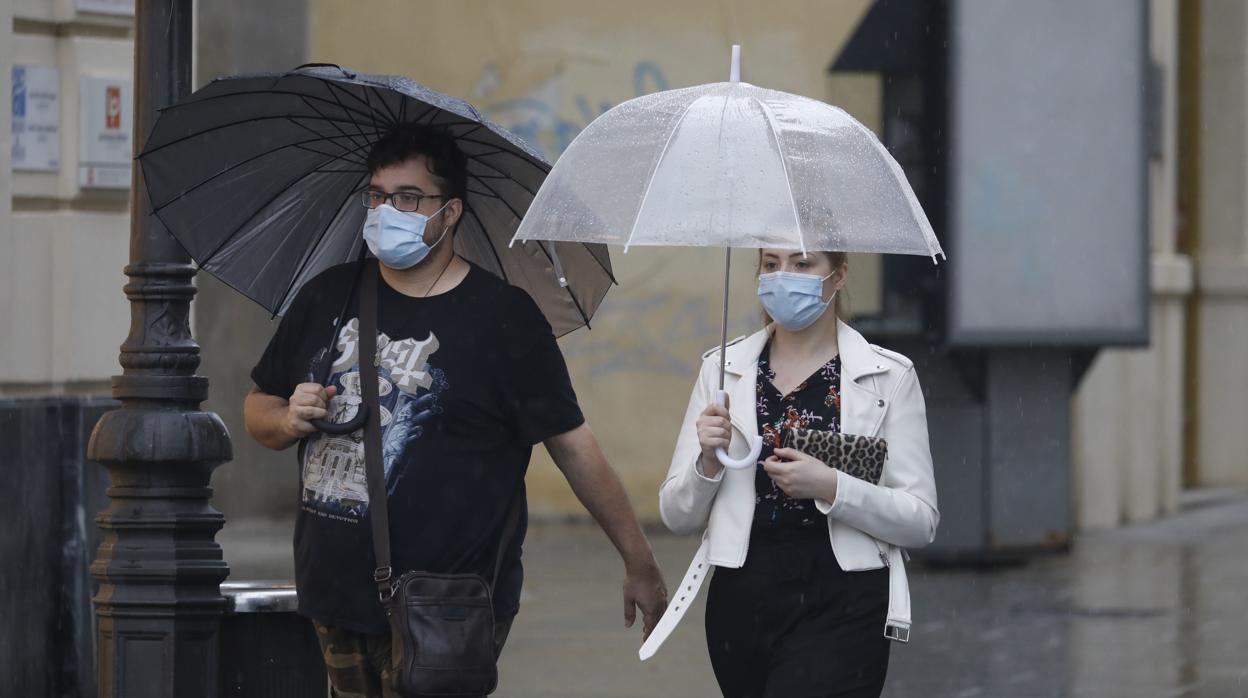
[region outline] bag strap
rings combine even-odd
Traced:
[[[388,515],[388,501],[381,443],[378,366],[377,361],[377,328],[379,269],[377,260],[366,260],[361,281],[359,307],[360,328],[359,337],[359,360],[362,397],[371,414],[364,425],[364,449],[370,520],[376,565],[374,579],[378,586],[379,598],[385,603],[392,594],[393,571],[392,567]],[[496,553],[490,587],[492,591],[496,586],[504,556],[518,529],[524,494],[523,489],[519,487],[510,504]],[[466,554],[453,566],[452,570],[462,565],[468,559]]]
[[[364,403],[372,413],[364,425],[364,446],[366,477],[369,500],[369,516],[375,556],[374,580],[378,585],[380,598],[384,601],[390,597],[392,572],[388,514],[387,490],[382,456],[379,399],[379,382],[377,361],[378,263],[374,260],[368,260],[362,279],[359,304],[360,329],[359,336],[359,358],[361,389]]]

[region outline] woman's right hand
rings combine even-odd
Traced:
[[[701,450],[701,464],[703,474],[707,477],[715,478],[723,467],[716,456],[716,449],[721,448],[727,450],[730,444],[731,430],[728,407],[715,404],[710,404],[701,414],[696,423],[698,439]]]

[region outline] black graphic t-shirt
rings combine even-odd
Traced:
[[[757,367],[757,418],[764,444],[756,470],[756,500],[754,526],[791,526],[804,527],[826,522],[826,517],[819,512],[812,499],[793,499],[781,490],[765,471],[761,463],[771,457],[779,446],[783,430],[793,428],[840,432],[840,377],[841,367],[839,355],[827,362],[788,394],[784,395],[773,385],[776,375],[770,364],[770,342],[759,356]]]
[[[476,572],[489,579],[508,506],[522,488],[533,444],[580,426],[584,420],[551,328],[530,296],[474,265],[459,286],[444,294],[421,299],[403,295],[380,280],[378,292],[378,348],[383,460],[387,483],[393,567],[395,571]],[[322,623],[362,632],[385,632],[387,627],[373,578],[374,565],[362,430],[341,437],[317,433],[299,443],[300,487],[294,546],[300,613]],[[306,284],[293,302],[251,377],[262,392],[287,398],[301,382],[322,382],[327,361],[337,393],[330,402],[331,421],[349,420],[361,403],[357,300],[351,299],[333,351],[327,351],[336,316],[356,282],[358,263],[333,267]],[[494,595],[496,616],[504,618],[517,613],[522,576],[520,557],[528,507],[507,553]]]

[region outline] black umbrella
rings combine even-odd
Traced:
[[[358,74],[336,66],[312,65],[285,73],[222,77],[161,112],[139,158],[154,212],[202,268],[276,314],[282,314],[302,284],[330,266],[358,258],[364,249],[361,232],[365,214],[357,196],[370,179],[365,162],[371,146],[395,126],[412,123],[440,126],[453,136],[468,159],[468,194],[455,245],[460,255],[526,291],[535,299],[558,336],[586,325],[614,281],[606,246],[596,244],[535,242],[507,247],[551,165],[519,138],[488,120],[466,102],[434,91],[403,77]]]

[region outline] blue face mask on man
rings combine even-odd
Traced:
[[[823,282],[836,273],[821,277],[817,275],[778,271],[759,276],[758,296],[765,310],[778,325],[790,331],[799,331],[807,328],[820,318],[835,298],[836,290],[827,302],[823,301]]]
[[[386,266],[398,270],[404,270],[415,266],[425,259],[433,248],[446,236],[446,229],[432,246],[424,242],[426,224],[431,217],[420,213],[399,211],[388,203],[383,204],[367,211],[363,232],[363,237],[370,251]],[[449,205],[449,201],[432,214],[436,215]]]

